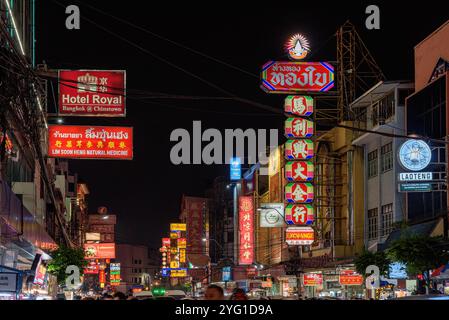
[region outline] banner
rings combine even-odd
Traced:
[[[342,285],[350,286],[351,285],[362,285],[363,283],[363,276],[357,273],[356,271],[352,270],[341,270],[339,276],[339,283]]]
[[[308,92],[325,92],[334,87],[334,70],[333,66],[326,62],[300,62],[278,61],[269,61],[262,67],[262,89],[268,93],[285,93]]]
[[[171,223],[170,226],[170,231],[184,231],[188,230],[186,228],[186,224],[182,223]]]
[[[240,236],[239,251],[239,265],[245,265],[252,264],[254,261],[254,209],[253,200],[252,196],[239,196],[239,232]]]
[[[322,273],[304,273],[303,278],[303,285],[306,286],[321,286],[323,283],[323,277]]]
[[[312,205],[308,204],[288,204],[285,209],[285,220],[288,225],[309,225],[313,224],[314,220],[314,209]]]
[[[312,181],[314,177],[314,166],[313,161],[288,161],[285,166],[285,177],[289,182],[306,181],[304,182]]]
[[[285,120],[284,127],[284,133],[287,138],[309,138],[313,136],[314,132],[314,124],[312,121],[302,118],[290,117]]]
[[[284,106],[284,112],[296,116],[300,116],[307,117],[312,115],[314,110],[314,101],[312,97],[308,96],[289,96],[285,99]]]
[[[204,224],[203,217],[205,216],[207,208],[206,207],[206,199],[202,198],[190,197],[184,197],[184,210],[186,218],[187,230],[187,242],[189,245],[187,253],[190,254],[203,254],[203,248],[205,245],[202,240],[204,229]]]
[[[285,158],[289,160],[306,160],[311,159],[314,155],[314,146],[313,141],[308,139],[302,140],[288,140],[285,144]]]
[[[85,237],[86,241],[100,241],[101,239],[101,234],[99,233],[95,233],[89,232],[85,234]]]
[[[89,214],[88,217],[88,221],[90,225],[115,225],[116,223],[116,215],[107,215],[93,214]],[[114,231],[113,232],[114,229],[112,229],[112,231],[107,232],[105,231],[102,232],[110,233],[113,233]]]
[[[264,203],[260,205],[260,227],[262,228],[285,227],[284,216],[284,203]]]
[[[314,230],[310,227],[288,227],[285,232],[285,236],[286,242],[289,245],[311,245],[314,241]]]
[[[121,117],[125,116],[126,71],[116,71],[78,70],[59,70],[59,114],[66,116],[98,116]]]
[[[91,159],[105,159],[128,160],[132,160],[133,156],[133,128],[129,127],[111,127],[89,126],[49,125],[48,148],[48,156],[58,158]]]
[[[312,183],[288,183],[285,188],[285,200],[289,203],[309,203],[313,202],[314,198],[314,189]]]
[[[84,244],[85,258],[86,259],[115,259],[115,243],[94,243],[90,244]]]
[[[111,286],[119,286],[121,281],[121,267],[120,263],[111,263],[110,266],[110,282]]]

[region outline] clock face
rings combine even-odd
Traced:
[[[431,150],[428,144],[421,140],[407,140],[401,147],[399,151],[399,156],[400,164],[406,169],[414,171],[418,171],[422,170],[428,166],[431,160]]]
[[[269,211],[266,215],[265,218],[268,224],[276,224],[279,220],[280,218],[278,213],[275,210],[271,210],[273,211]]]

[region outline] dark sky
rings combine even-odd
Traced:
[[[67,118],[65,124],[134,126],[134,161],[70,160],[71,170],[78,173],[89,185],[91,193],[89,200],[90,210],[94,212],[102,204],[118,215],[118,241],[140,243],[158,247],[161,237],[167,233],[169,223],[178,217],[181,194],[202,195],[216,176],[229,174],[226,165],[173,166],[168,155],[173,144],[169,139],[171,131],[177,128],[185,128],[191,132],[192,120],[202,120],[203,129],[248,128],[281,128],[284,118],[241,103],[222,101],[136,100],[138,90],[144,91],[148,97],[153,93],[200,96],[225,96],[225,94],[162,62],[100,28],[105,28],[147,50],[236,95],[269,105],[282,108],[282,96],[268,96],[259,87],[259,69],[267,60],[286,59],[282,49],[284,41],[293,33],[302,33],[308,36],[315,59],[335,61],[335,30],[349,18],[356,26],[363,39],[389,80],[413,79],[413,47],[449,18],[440,1],[427,1],[418,7],[411,1],[394,1],[395,5],[381,2],[333,1],[328,6],[322,2],[301,2],[301,6],[280,2],[269,5],[259,1],[241,7],[242,1],[219,6],[213,0],[202,4],[191,1],[183,5],[170,1],[59,1],[64,7],[60,6],[52,0],[37,1],[37,62],[46,61],[49,68],[86,69],[127,69],[127,118]],[[252,74],[252,76],[199,56],[113,19],[89,8],[87,4],[140,26],[150,31],[238,67]],[[381,16],[381,30],[369,31],[364,26],[366,16],[365,9],[368,4],[379,4]],[[78,4],[81,11],[81,30],[67,30],[65,26],[65,5]]]

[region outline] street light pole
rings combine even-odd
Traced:
[[[202,238],[203,243],[204,242],[211,241],[215,242],[216,245],[220,248],[221,252],[221,253],[220,257],[222,258],[224,254],[224,249],[216,240],[211,238],[207,239],[208,238]],[[209,259],[208,268],[208,282],[210,285],[212,278],[212,272],[211,263]]]

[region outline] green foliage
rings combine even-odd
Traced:
[[[65,279],[69,275],[65,273],[67,267],[71,265],[77,266],[80,270],[80,275],[82,275],[84,269],[87,265],[87,262],[84,258],[84,250],[80,248],[70,248],[62,246],[57,249],[51,252],[50,254],[52,258],[47,266],[47,271],[51,274],[56,276],[59,284],[65,284]]]
[[[356,271],[360,274],[366,277],[366,268],[370,265],[374,265],[378,267],[380,272],[380,275],[384,276],[388,276],[389,265],[391,264],[391,260],[387,256],[385,252],[377,252],[373,253],[366,250],[360,254],[355,260]]]
[[[446,247],[442,237],[434,237],[411,235],[406,235],[408,236],[399,239],[393,242],[388,250],[388,255],[392,260],[403,263],[407,266],[407,272],[412,275],[427,274],[429,270],[437,268],[444,264],[447,264],[449,260],[449,253],[445,247]]]

